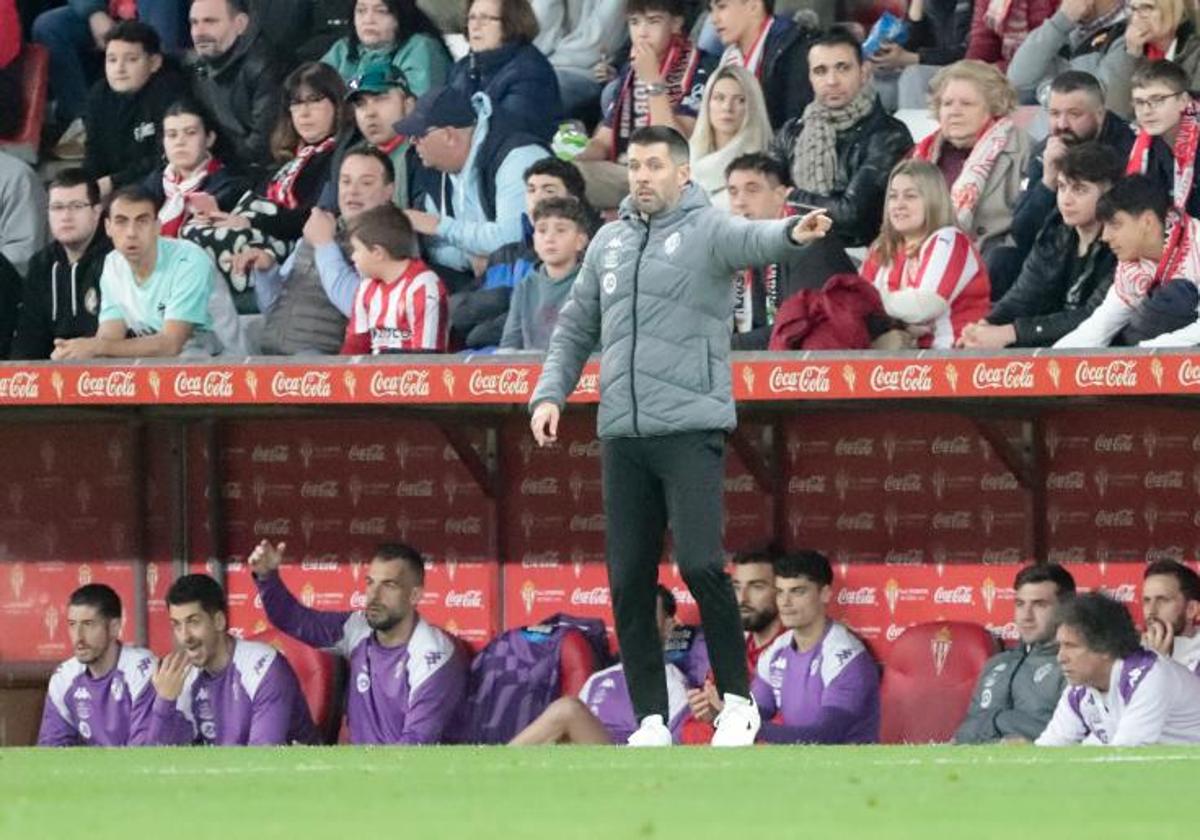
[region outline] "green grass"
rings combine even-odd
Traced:
[[[786,838],[1003,838],[1007,840],[1195,837],[1200,831],[1192,800],[1200,768],[1200,750],[1181,748],[1118,751],[1081,748],[1049,751],[1026,747],[953,748],[949,747],[795,748],[643,750],[559,747],[520,750],[507,748],[366,749],[354,748],[89,750],[0,750],[0,837],[63,840],[210,838],[404,840],[423,838],[729,838],[733,840],[782,840]]]

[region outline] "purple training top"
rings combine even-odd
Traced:
[[[447,726],[464,700],[468,666],[453,637],[418,617],[409,643],[390,648],[380,645],[363,612],[328,612],[309,609],[298,602],[275,573],[263,579],[255,578],[267,617],[282,631],[316,648],[330,648],[349,661],[348,699],[346,704],[350,741],[356,744],[396,744],[419,745],[439,743]]]
[[[580,691],[580,699],[597,718],[609,734],[614,744],[624,745],[639,725],[634,712],[623,667],[619,664],[593,673]],[[684,673],[674,665],[665,665],[668,694],[669,720],[667,724],[675,743],[679,743],[682,725],[689,711],[687,699],[688,683]]]
[[[155,658],[149,650],[121,645],[116,664],[108,673],[95,679],[86,666],[73,658],[63,662],[51,677],[37,742],[39,746],[140,746],[149,743],[150,711],[156,695],[150,682],[155,669]]]
[[[158,745],[182,745],[195,744],[225,746],[283,745],[292,743],[317,744],[320,740],[294,672],[285,658],[272,646],[255,641],[236,640],[229,664],[220,673],[212,674],[203,669],[192,668],[185,681],[182,693],[175,703],[156,696],[152,710],[151,742]]]
[[[793,646],[793,634],[785,631],[761,655],[751,689],[764,721],[759,738],[770,743],[874,743],[878,741],[880,720],[879,675],[877,666],[861,641],[839,622],[829,622],[821,642],[808,651],[800,652]],[[778,713],[782,723],[767,722]]]

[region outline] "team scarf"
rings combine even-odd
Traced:
[[[649,98],[644,93],[640,94],[632,61],[614,106],[615,110],[613,121],[615,129],[610,149],[610,159],[616,160],[623,141],[627,141],[632,135],[633,131],[650,125],[650,115]],[[699,62],[700,53],[688,39],[681,35],[673,35],[659,69],[666,87],[673,111],[690,91]]]
[[[1173,183],[1172,192],[1173,206],[1179,213],[1183,213],[1194,182],[1195,159],[1200,139],[1200,102],[1192,98],[1184,110],[1173,147]],[[1154,138],[1144,131],[1139,129],[1127,165],[1126,174],[1147,174],[1150,154]]]
[[[1000,154],[1007,146],[1016,128],[1010,117],[1002,117],[992,121],[982,129],[964,164],[963,168],[950,190],[958,225],[963,230],[972,230],[975,209]],[[944,139],[940,128],[922,140],[914,149],[913,157],[936,164],[940,156]]]
[[[207,178],[223,167],[218,161],[210,156],[186,179],[181,177],[173,165],[168,164],[163,171],[162,182],[164,197],[164,202],[158,214],[162,236],[169,238],[177,238],[180,229],[188,217],[186,202],[187,196],[198,191]]]
[[[754,328],[754,301],[753,288],[755,281],[755,273],[753,269],[746,269],[734,276],[734,333],[746,333]],[[762,268],[762,280],[764,295],[765,324],[773,324],[776,312],[781,302],[779,298],[779,281],[780,267],[778,263],[769,263]],[[795,209],[786,204],[780,218],[787,218],[795,215]]]
[[[1165,282],[1182,277],[1196,282],[1200,277],[1189,277],[1185,265],[1195,248],[1200,242],[1200,222],[1174,210],[1170,214],[1165,246],[1157,263],[1151,260],[1123,261],[1118,263],[1114,278],[1114,289],[1123,302],[1135,309],[1155,289]]]
[[[995,34],[1002,34],[1006,22],[1012,10],[1013,0],[988,0],[985,16],[985,23]]]
[[[756,39],[752,45],[749,54],[743,54],[736,45],[731,45],[722,55],[720,65],[739,64],[761,80],[764,67],[765,46],[768,34],[774,22],[773,16],[768,15],[764,21]]]
[[[305,144],[300,146],[295,157],[278,170],[267,187],[267,198],[277,205],[289,209],[297,209],[299,200],[295,193],[296,183],[304,169],[314,156],[332,150],[337,139],[331,136],[316,144]]]

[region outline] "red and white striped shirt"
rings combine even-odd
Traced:
[[[862,269],[862,276],[884,294],[909,289],[917,289],[935,293],[949,303],[946,313],[935,321],[933,335],[921,338],[920,347],[950,348],[966,326],[986,317],[990,309],[990,283],[984,263],[971,239],[956,227],[946,226],[932,233],[922,244],[915,256],[910,258],[905,254],[892,266],[879,265],[877,251],[872,250]]]
[[[442,281],[422,260],[412,259],[400,277],[390,282],[372,278],[364,279],[357,289],[342,354],[358,355],[422,351],[445,352],[448,341],[448,296]]]

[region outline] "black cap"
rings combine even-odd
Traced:
[[[477,117],[469,97],[457,89],[449,87],[442,87],[431,90],[419,99],[408,116],[394,124],[394,129],[398,135],[417,138],[424,136],[431,129],[444,127],[463,128],[474,125],[477,121]]]

